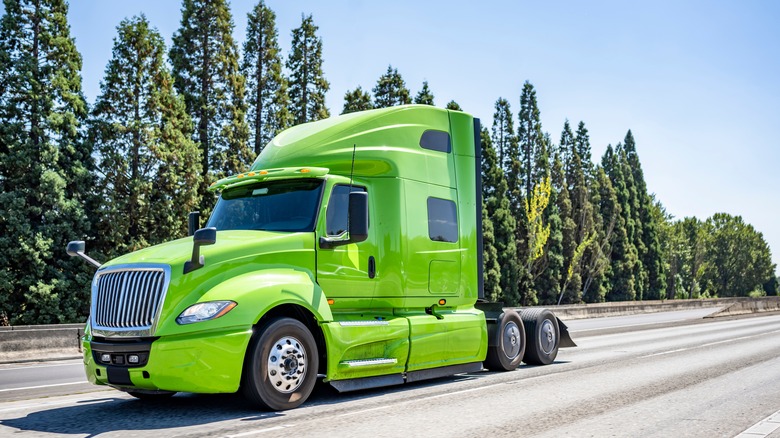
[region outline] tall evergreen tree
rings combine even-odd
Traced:
[[[485,297],[491,301],[495,301],[499,300],[501,295],[500,282],[501,274],[497,251],[495,244],[495,240],[494,227],[491,219],[488,214],[486,205],[483,201],[481,210],[482,220],[483,248],[483,276]]]
[[[564,124],[558,149],[563,167],[564,175],[566,182],[567,188],[571,189],[571,182],[574,178],[573,174],[575,171],[572,164],[573,160],[573,155],[576,151],[575,138],[568,120],[568,118]]]
[[[512,160],[519,155],[516,135],[513,123],[513,117],[509,102],[503,98],[499,98],[495,104],[495,111],[493,116],[492,135],[492,139],[498,158],[499,165],[504,172],[508,172],[510,176],[509,187],[519,186],[519,175],[512,173]]]
[[[92,210],[93,164],[90,150],[82,135],[82,125],[88,111],[82,92],[80,71],[82,63],[67,22],[67,3],[63,0],[5,1],[5,13],[0,22],[0,253],[0,323],[20,324],[57,323],[82,321],[88,313],[89,285],[94,270],[84,262],[65,256],[64,249],[70,239],[91,240],[90,225],[86,212]]]
[[[539,303],[549,305],[557,303],[560,290],[565,279],[565,271],[566,261],[564,255],[564,231],[572,231],[564,228],[568,225],[566,219],[570,220],[570,208],[568,191],[566,190],[562,164],[557,153],[553,161],[553,165],[550,172],[550,198],[549,203],[543,214],[544,221],[549,227],[549,236],[544,247],[544,252],[534,284],[536,290]],[[561,211],[562,206],[566,211]],[[567,245],[572,244],[568,240]],[[571,237],[567,235],[567,239]]]
[[[377,108],[383,108],[411,103],[410,92],[401,76],[396,69],[389,65],[386,73],[381,76],[373,89],[374,97],[374,106]]]
[[[593,181],[590,201],[594,209],[594,217],[595,240],[594,244],[586,247],[583,257],[583,301],[591,303],[604,302],[607,294],[611,287],[610,279],[611,273],[611,261],[613,236],[621,218],[620,213],[620,206],[613,186],[603,167],[599,166],[595,169],[595,177]]]
[[[113,256],[186,235],[186,214],[198,205],[198,187],[200,183],[200,152],[191,137],[192,123],[186,112],[183,99],[174,93],[172,79],[165,63],[165,48],[162,35],[142,16],[123,20],[118,27],[118,35],[114,40],[113,55],[108,64],[90,123],[89,136],[99,153],[100,222],[98,227],[105,254]]]
[[[452,100],[446,104],[445,109],[451,110],[462,111],[463,111],[461,107],[456,101]]]
[[[618,207],[608,205],[607,211],[602,211],[602,217],[616,217],[611,239],[611,264],[608,273],[609,286],[606,298],[610,301],[628,301],[636,299],[636,266],[638,261],[636,249],[631,239],[632,233],[631,227],[633,222],[631,214],[630,195],[626,182],[623,166],[620,158],[622,146],[618,144],[617,151],[609,144],[602,159],[602,166],[607,174],[614,188]]]
[[[331,84],[325,79],[322,67],[323,62],[322,53],[322,40],[317,34],[318,27],[314,23],[312,15],[302,16],[302,25],[292,31],[292,47],[287,62],[287,67],[290,71],[289,86],[289,92],[294,121],[297,124],[323,119],[329,117],[329,112],[325,104],[325,95]]]
[[[481,171],[482,175],[483,199],[487,215],[491,220],[494,236],[493,240],[500,272],[499,283],[499,294],[495,299],[511,306],[519,305],[518,281],[523,267],[519,266],[516,258],[517,248],[515,241],[515,219],[511,212],[509,201],[507,194],[508,186],[503,172],[498,164],[495,150],[487,130],[483,128],[481,133],[482,155]]]
[[[643,233],[643,226],[640,216],[640,196],[636,185],[631,167],[628,160],[625,148],[620,142],[614,150],[618,159],[622,177],[625,187],[626,198],[619,197],[626,222],[626,228],[628,239],[636,254],[636,260],[634,264],[633,273],[635,291],[636,295],[635,299],[640,300],[644,299],[644,296],[648,282],[648,277],[643,265],[641,256],[645,251],[644,244],[642,239]]]
[[[587,130],[583,121],[580,120],[574,140],[574,147],[580,158],[583,169],[588,176],[590,176],[593,169],[592,155],[588,130]]]
[[[226,0],[183,0],[181,26],[174,34],[170,56],[175,87],[184,98],[188,114],[194,119],[195,126],[193,138],[201,150],[202,171],[202,181],[199,192],[202,210],[208,211],[216,199],[207,189],[209,184],[218,177],[239,173],[251,164],[254,157],[248,145],[249,129],[246,122],[245,81],[239,70],[237,46],[232,37],[233,20]]]
[[[417,104],[436,105],[434,103],[434,97],[432,93],[429,88],[428,81],[424,81],[421,89],[415,97],[414,99],[414,103]]]
[[[255,154],[259,154],[267,143],[279,132],[292,124],[292,116],[288,108],[287,81],[282,72],[282,62],[275,19],[275,13],[260,0],[248,17],[246,40],[243,46],[243,56],[241,70],[246,79],[246,86],[250,135],[250,141],[253,146]]]
[[[547,161],[546,147],[535,90],[532,84],[527,81],[524,84],[521,96],[521,106],[519,114],[519,120],[517,135],[520,152],[521,168],[521,183],[524,199],[530,199],[534,185],[544,177],[549,167],[542,164]]]
[[[355,90],[346,92],[344,98],[344,106],[341,114],[345,114],[353,112],[368,110],[374,108],[371,98],[371,95],[359,86]]]
[[[665,286],[666,279],[663,267],[661,244],[659,234],[660,225],[657,218],[653,215],[653,204],[646,183],[636,148],[636,144],[632,133],[629,129],[624,140],[624,148],[628,164],[632,174],[637,196],[637,211],[634,219],[641,224],[641,233],[638,237],[636,244],[644,272],[642,276],[644,284],[643,288],[646,292],[645,299],[661,299],[661,292]]]

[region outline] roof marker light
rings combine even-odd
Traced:
[[[248,175],[249,176],[251,177],[256,175],[255,172],[249,172]]]
[[[299,171],[302,173],[309,173],[310,171],[310,169],[306,168],[304,168]]]
[[[238,178],[242,178],[246,175],[242,174],[238,174],[237,176]]]
[[[265,170],[261,170],[260,173],[260,175],[267,175],[268,173],[269,172]]]

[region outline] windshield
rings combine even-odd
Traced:
[[[315,179],[264,182],[223,191],[208,222],[207,227],[215,227],[219,230],[257,230],[297,232],[314,230],[316,217],[323,181]]]

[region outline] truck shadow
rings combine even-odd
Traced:
[[[111,397],[101,399],[80,401],[74,406],[61,407],[33,412],[23,417],[0,420],[0,425],[25,431],[41,432],[62,435],[85,435],[90,437],[113,431],[143,431],[172,429],[196,426],[225,421],[242,419],[249,421],[276,417],[282,414],[271,412],[264,412],[253,409],[240,394],[208,395],[180,394],[168,400],[157,402]]]
[[[241,393],[212,395],[196,394],[180,394],[163,401],[144,401],[122,397],[111,397],[79,401],[74,405],[40,410],[14,419],[0,419],[0,425],[18,430],[63,435],[95,436],[114,431],[136,432],[168,430],[197,427],[220,422],[256,422],[286,416],[286,412],[266,412],[256,409],[245,400]],[[328,384],[319,381],[312,395],[301,408],[342,404],[371,398],[386,394],[409,391],[422,387],[443,386],[471,380],[477,380],[499,373],[491,372],[479,372],[445,377],[395,386],[344,393],[339,393]],[[523,364],[520,368],[534,368]]]

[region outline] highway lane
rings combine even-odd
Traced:
[[[740,319],[720,320],[656,328],[632,323],[630,331],[610,334],[576,329],[577,321],[570,322],[580,348],[562,350],[555,364],[544,367],[524,366],[510,373],[478,373],[385,389],[339,394],[322,384],[311,399],[299,409],[281,413],[254,412],[237,395],[178,395],[165,404],[151,405],[138,402],[117,391],[100,392],[0,403],[0,435],[47,436],[51,434],[133,436],[149,430],[167,436],[354,436],[368,434],[375,436],[511,436],[524,435],[557,436],[734,436],[780,409],[780,314]]]
[[[96,388],[86,382],[81,359],[73,359],[48,362],[39,362],[0,364],[0,402],[30,398],[37,396],[64,395],[76,392],[83,392]],[[575,337],[603,331],[622,331],[671,323],[694,322],[714,312],[717,308],[689,310],[632,315],[626,316],[585,319],[565,321]]]

